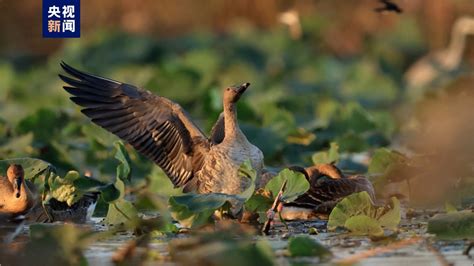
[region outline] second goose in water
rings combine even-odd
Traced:
[[[304,194],[288,205],[306,208],[310,209],[314,212],[323,214],[330,213],[336,204],[345,197],[357,192],[366,191],[374,201],[375,197],[375,194],[373,186],[369,180],[363,175],[359,175],[345,176],[334,164],[317,164],[310,167],[304,168],[296,166],[291,167],[288,169],[303,173],[309,182],[310,186],[309,190]]]

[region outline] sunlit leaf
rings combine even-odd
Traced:
[[[356,234],[379,236],[383,234],[383,228],[395,230],[400,222],[401,218],[400,202],[393,196],[392,201],[390,205],[383,207],[376,207],[368,193],[364,191],[362,192],[352,194],[345,198],[336,205],[330,214],[328,224],[328,229],[333,230],[339,227],[343,227]]]
[[[74,185],[74,181],[80,178],[79,172],[74,171],[69,171],[64,178],[55,178],[50,187],[51,193],[50,191],[50,196],[62,202],[66,202],[70,207],[75,203],[82,197],[83,193],[77,189]]]
[[[106,216],[104,221],[107,226],[112,227],[124,227],[126,228],[132,226],[138,222],[138,213],[136,209],[131,202],[121,199],[109,204],[109,208]]]
[[[281,171],[268,182],[265,187],[258,190],[246,201],[244,206],[246,211],[254,212],[259,215],[259,222],[264,222],[266,218],[265,212],[270,208],[281,189],[283,185],[286,181],[286,185],[283,191],[281,200],[284,202],[290,202],[306,192],[309,188],[309,184],[304,175],[300,173],[287,169]]]
[[[445,209],[446,213],[453,213],[458,211],[456,207],[454,205],[449,202],[445,202]]]
[[[273,202],[273,200],[269,195],[265,195],[262,193],[256,193],[250,197],[248,201],[246,201],[244,206],[247,211],[253,212],[257,212],[261,211],[262,212],[266,212],[271,206]]]
[[[239,194],[239,196],[243,201],[247,201],[253,194],[255,190],[255,182],[257,174],[255,170],[253,168],[249,159],[248,159],[244,161],[244,162],[239,168],[238,172],[240,177],[243,178],[247,178],[250,180],[250,184],[248,188],[246,188],[243,192]]]
[[[348,229],[352,233],[356,235],[358,235],[383,236],[384,232],[379,222],[373,218],[369,217],[366,215],[357,215],[351,217],[345,221],[344,227]]]
[[[391,197],[392,202],[393,203],[389,205],[388,209],[384,209],[384,212],[382,216],[378,217],[378,221],[380,225],[381,226],[388,229],[395,230],[399,224],[401,220],[401,213],[400,204],[399,200],[395,197]]]
[[[305,193],[309,188],[309,184],[305,177],[302,173],[292,171],[288,169],[284,169],[269,181],[265,187],[265,189],[271,191],[274,198],[278,194],[284,182],[287,181],[286,187],[282,195],[282,200],[286,202],[290,202],[294,200],[299,196]]]
[[[116,178],[118,178],[124,181],[128,180],[129,182],[131,177],[130,159],[126,150],[123,143],[124,142],[118,141],[114,143],[114,147],[116,148],[115,156],[115,160],[116,159],[120,162],[117,168]]]
[[[345,198],[337,204],[330,214],[328,224],[328,229],[334,229],[337,227],[344,227],[346,222],[350,217],[355,216],[361,214],[368,214],[372,211],[372,207],[373,203],[368,193],[364,191],[364,192],[355,193]]]

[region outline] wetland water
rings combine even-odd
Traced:
[[[474,257],[461,254],[469,241],[462,240],[456,241],[438,241],[426,234],[426,222],[415,219],[409,221],[403,220],[396,240],[406,239],[416,236],[421,236],[420,240],[412,244],[383,253],[378,254],[358,261],[358,265],[443,265],[442,258],[452,265],[474,265]],[[263,237],[269,242],[277,257],[277,264],[282,265],[289,265],[294,263],[313,264],[319,261],[314,258],[290,258],[284,255],[287,244],[288,237],[300,234],[308,235],[309,228],[316,228],[320,234],[310,236],[318,240],[332,251],[334,258],[328,264],[339,261],[374,248],[383,246],[388,242],[374,242],[365,237],[354,236],[343,233],[326,232],[326,221],[294,221],[288,223],[288,228],[281,224],[277,224],[273,229],[270,236]],[[85,253],[90,265],[113,265],[111,258],[114,253],[128,241],[135,237],[130,233],[121,233],[105,240],[96,242],[86,249]],[[166,237],[156,237],[151,243],[151,248],[162,257],[158,262],[165,265],[175,265],[168,256],[168,241],[172,238]],[[92,224],[95,230],[106,230],[100,224],[101,218],[94,218]],[[430,239],[431,247],[426,244],[426,239]],[[189,237],[185,234],[180,234],[176,237]],[[156,261],[148,263],[155,266]],[[433,251],[433,247],[440,252]]]

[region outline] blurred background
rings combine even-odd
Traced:
[[[208,133],[221,110],[221,90],[227,86],[249,81],[252,85],[239,104],[239,120],[250,141],[262,149],[267,166],[281,167],[293,164],[309,165],[323,156],[321,152],[333,147],[339,154],[338,165],[348,171],[365,173],[374,150],[383,147],[399,150],[409,155],[429,155],[428,163],[404,164],[393,180],[402,182],[424,173],[418,180],[420,186],[437,179],[441,188],[466,185],[462,182],[472,183],[472,166],[474,150],[472,146],[472,69],[474,62],[474,41],[470,36],[474,31],[474,2],[470,0],[395,0],[404,13],[374,12],[382,4],[375,0],[344,1],[210,0],[204,2],[188,0],[81,1],[81,39],[45,39],[41,37],[41,1],[0,1],[0,159],[19,157],[37,157],[53,163],[61,171],[75,169],[83,173],[87,170],[104,179],[114,176],[116,163],[111,154],[115,137],[89,122],[69,100],[57,75],[61,70],[58,63],[62,60],[82,70],[140,86],[180,103]],[[156,191],[175,192],[159,169],[129,149],[134,167],[134,182],[141,185],[146,179]],[[443,193],[436,190],[429,194]]]

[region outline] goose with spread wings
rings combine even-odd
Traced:
[[[241,164],[248,159],[259,174],[263,168],[263,154],[258,148],[249,142],[239,127],[237,120],[236,103],[249,86],[249,83],[226,88],[223,95],[223,112],[212,130],[211,135],[208,139],[190,118],[180,105],[164,97],[154,95],[150,91],[128,84],[80,71],[62,62],[61,66],[68,75],[58,75],[68,85],[63,88],[72,95],[71,100],[82,108],[82,112],[96,124],[111,132],[131,145],[138,151],[159,166],[167,175],[176,187],[184,187],[184,192],[238,194],[245,190],[250,184],[251,180],[247,177],[239,175],[238,170]]]

